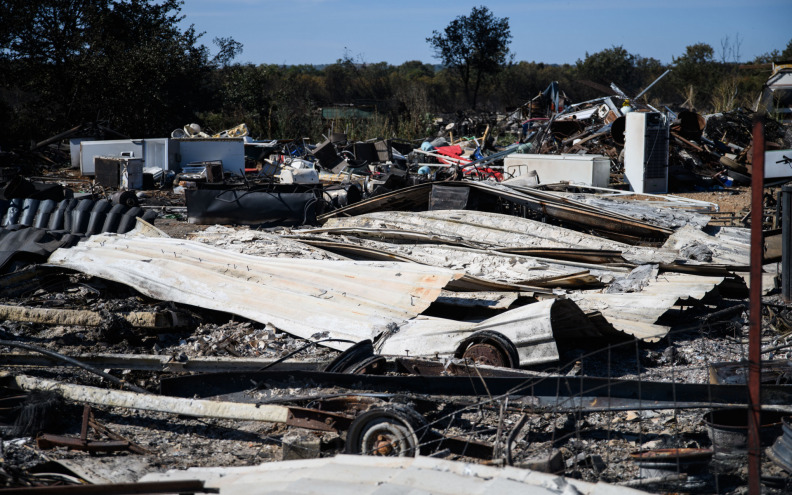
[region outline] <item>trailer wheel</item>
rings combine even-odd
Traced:
[[[355,374],[382,374],[385,370],[386,359],[375,354],[371,340],[364,340],[355,344],[343,352],[324,368],[324,372]]]
[[[354,419],[347,433],[345,447],[345,451],[349,454],[383,456],[410,457],[418,455],[421,449],[421,439],[428,429],[425,419],[410,407],[396,404],[391,404],[387,406],[373,408]]]
[[[457,349],[454,357],[468,359],[479,364],[501,367],[514,368],[519,367],[519,356],[516,348],[510,340],[498,332],[488,331],[480,331],[464,339]]]

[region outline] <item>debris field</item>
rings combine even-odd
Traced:
[[[104,485],[105,493],[262,493],[260,486],[296,494],[317,481],[338,490],[417,489],[444,493],[464,484],[471,490],[533,489],[540,493],[743,493],[750,480],[749,451],[760,457],[764,493],[789,493],[792,467],[792,317],[783,278],[788,231],[792,127],[739,110],[711,115],[657,109],[607,96],[551,113],[535,102],[497,119],[437,121],[437,134],[417,143],[393,138],[354,142],[338,132],[315,146],[302,140],[253,140],[242,125],[214,135],[191,123],[166,138],[119,141],[77,141],[79,131],[33,148],[42,161],[36,168],[16,165],[13,152],[2,157],[0,292],[0,490]],[[761,347],[761,452],[749,449],[749,347],[758,330]],[[758,293],[760,316],[749,311]]]

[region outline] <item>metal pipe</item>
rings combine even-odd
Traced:
[[[128,483],[121,483],[90,485],[39,486],[33,487],[21,487],[2,490],[4,494],[13,495],[51,495],[63,494],[80,495],[107,494],[120,495],[145,493],[150,494],[197,493],[220,493],[217,488],[205,488],[203,480],[177,480],[175,481],[163,481]]]
[[[637,95],[635,96],[634,100],[637,100],[642,96],[658,82],[662,79],[669,73],[671,72],[671,69],[668,69],[661,75],[653,81],[653,82]]]
[[[112,375],[71,357],[33,345],[16,342],[14,341],[0,340],[0,345],[19,348],[35,352],[66,362],[102,377],[112,382],[135,392],[145,394],[151,393],[149,391],[130,383],[124,381]]]
[[[790,258],[790,248],[792,248],[792,185],[784,185],[781,191],[781,208],[782,244],[782,256],[781,279],[783,300],[787,303],[792,302],[792,266]]]
[[[760,495],[761,491],[760,477],[761,473],[761,439],[760,435],[761,415],[761,335],[762,313],[761,315],[763,242],[762,222],[763,218],[764,154],[765,143],[764,138],[764,123],[762,117],[758,116],[753,125],[752,193],[751,212],[750,293],[749,365],[748,388],[749,401],[748,424],[748,486],[750,495]]]

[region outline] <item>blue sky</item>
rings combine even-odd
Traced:
[[[384,62],[397,65],[409,60],[438,63],[425,39],[435,30],[441,31],[455,17],[468,14],[473,6],[485,5],[498,17],[509,17],[513,39],[510,47],[517,60],[551,63],[570,63],[615,45],[621,45],[632,54],[655,58],[665,63],[684,53],[686,46],[701,42],[710,44],[720,59],[722,41],[728,38],[732,46],[739,46],[740,61],[745,62],[774,49],[783,50],[792,37],[792,0],[616,0],[612,1],[572,0],[503,0],[473,2],[440,0],[186,0],[183,8],[184,24],[194,24],[198,32],[206,32],[200,40],[214,51],[213,38],[230,36],[244,45],[244,51],[236,62],[260,64],[329,64],[347,54],[357,61],[369,63]]]

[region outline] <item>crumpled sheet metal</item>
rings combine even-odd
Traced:
[[[767,451],[769,457],[779,466],[787,472],[792,472],[792,418],[788,417],[783,419],[782,434],[774,443],[771,449]]]
[[[415,356],[452,356],[464,338],[478,330],[498,331],[515,344],[522,365],[553,362],[559,358],[556,339],[603,338],[608,340],[624,338],[624,334],[601,332],[572,301],[560,299],[551,299],[519,307],[480,322],[467,322],[419,315],[440,296],[443,288],[463,280],[463,272],[409,263],[261,258],[222,250],[196,242],[174,239],[106,235],[96,236],[71,249],[59,249],[49,258],[49,263],[132,286],[147,296],[239,315],[263,323],[270,323],[283,331],[302,338],[318,336],[358,341],[382,336],[378,342],[382,353]],[[327,346],[342,350],[350,343],[328,342]]]
[[[548,192],[531,188],[509,187],[484,181],[442,182],[443,187],[465,187],[491,199],[504,200],[518,204],[553,218],[579,225],[586,229],[592,229],[610,234],[612,238],[652,239],[656,242],[667,238],[673,231],[655,226],[617,213],[609,212]],[[429,196],[434,183],[424,183],[377,196],[319,216],[317,219],[322,223],[331,218],[338,218],[346,216],[357,216],[378,211],[426,211],[429,207]]]
[[[655,262],[672,262],[677,256],[677,252],[661,249],[630,245],[528,219],[503,214],[463,210],[443,210],[424,212],[375,212],[353,217],[338,217],[329,219],[325,224],[324,228],[367,228],[394,229],[451,236],[491,247],[506,247],[581,248],[620,251],[628,261],[640,263]]]
[[[705,260],[711,263],[730,265],[739,265],[746,266],[750,264],[750,229],[739,227],[717,227],[710,229],[713,235],[690,226],[685,226],[676,231],[668,240],[664,246],[683,252],[699,252],[710,253],[711,259]]]
[[[551,299],[519,307],[477,323],[465,322],[422,316],[411,320],[397,332],[387,337],[380,349],[382,354],[416,356],[444,356],[453,355],[461,341],[471,333],[485,330],[497,332],[507,337],[516,346],[520,365],[525,366],[555,362],[560,358],[558,342],[579,342],[583,339],[600,340],[604,343],[627,338],[626,334],[617,331],[604,333],[591,322],[575,303],[567,299]]]
[[[464,275],[460,272],[415,264],[383,262],[367,262],[264,258],[229,252],[196,242],[172,239],[103,235],[93,237],[71,249],[58,249],[49,259],[48,263],[129,285],[150,297],[236,314],[260,322],[269,323],[286,332],[305,338],[326,331],[330,337],[357,341],[373,337],[420,314],[438,297],[445,286]],[[347,343],[327,343],[330,347],[341,349],[349,347]]]
[[[269,462],[254,466],[228,467],[199,467],[146,474],[140,482],[190,480],[203,480],[206,487],[219,489],[221,494],[264,494],[289,493],[297,495],[321,493],[358,493],[363,494],[428,493],[440,495],[467,495],[487,493],[529,493],[533,495],[644,495],[648,492],[602,482],[593,483],[511,466],[497,467],[421,456],[409,457],[339,455],[334,457],[276,462]]]
[[[648,341],[657,341],[668,333],[670,327],[657,324],[658,319],[680,302],[688,299],[699,300],[724,281],[724,277],[710,277],[673,273],[664,273],[655,277],[638,292],[624,293],[606,293],[587,291],[579,291],[567,295],[584,311],[599,311],[613,327],[637,338]]]
[[[239,253],[261,257],[286,258],[320,259],[349,260],[349,258],[290,239],[262,230],[253,230],[247,227],[238,228],[216,225],[203,230],[190,233],[189,239],[222,249]]]
[[[686,209],[687,204],[681,201],[676,203],[672,201],[675,197],[667,195],[661,198],[668,198],[668,201],[661,201],[637,200],[627,195],[616,195],[604,197],[600,195],[565,193],[565,196],[588,205],[599,208],[607,212],[618,213],[661,227],[675,230],[687,225],[702,229],[708,224],[713,216],[696,211],[690,211]],[[713,205],[716,210],[717,205]]]
[[[331,232],[324,232],[322,236],[298,237],[303,243],[320,246],[323,239],[328,243],[332,241],[334,246],[346,247],[364,250],[369,249],[384,253],[388,253],[395,257],[423,264],[464,271],[470,275],[481,277],[491,280],[519,284],[531,284],[548,279],[574,275],[586,270],[596,277],[611,279],[615,277],[614,272],[620,275],[630,271],[626,268],[615,268],[577,262],[566,262],[523,255],[502,253],[497,251],[476,249],[452,245],[385,242],[339,235],[333,236]]]

